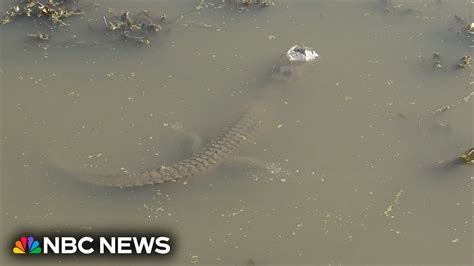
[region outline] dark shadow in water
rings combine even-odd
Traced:
[[[466,167],[470,167],[460,158],[456,158],[448,161],[442,162],[437,163],[430,166],[428,166],[427,170],[431,173],[430,176],[431,176],[438,179],[448,179],[452,177],[453,176],[457,176],[453,173],[459,171]]]

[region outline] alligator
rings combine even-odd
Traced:
[[[133,187],[157,184],[167,182],[173,182],[183,178],[201,174],[215,167],[229,156],[234,151],[248,141],[251,137],[255,135],[259,125],[259,121],[253,113],[247,112],[232,126],[225,130],[221,136],[212,141],[204,147],[202,151],[196,152],[187,159],[168,165],[164,165],[159,168],[154,170],[135,173],[126,173],[107,175],[95,175],[81,174],[79,179],[88,183],[92,183],[97,185],[119,187]]]
[[[147,171],[132,173],[127,172],[109,175],[81,174],[77,177],[82,181],[98,185],[123,188],[124,187],[134,187],[157,184],[176,181],[180,179],[201,174],[215,167],[230,157],[228,156],[255,136],[265,114],[269,113],[271,108],[268,102],[269,94],[274,96],[277,88],[286,88],[287,83],[299,76],[301,66],[306,63],[296,62],[291,62],[284,56],[283,62],[278,64],[271,69],[269,77],[259,94],[258,100],[251,104],[237,122],[223,131],[221,135],[213,140],[200,151],[194,153],[188,158],[169,165],[164,165],[157,169]]]

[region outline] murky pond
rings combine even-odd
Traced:
[[[412,263],[471,264],[473,248],[472,213],[473,207],[472,166],[443,163],[454,159],[473,146],[472,69],[459,67],[464,55],[472,55],[472,37],[465,27],[472,22],[472,4],[469,0],[353,1],[278,1],[265,8],[231,6],[221,1],[190,1],[99,1],[78,1],[77,6],[83,7],[84,14],[65,19],[68,25],[50,28],[44,20],[21,18],[0,27],[1,52],[1,216],[2,260],[5,264],[32,263],[10,255],[13,244],[10,240],[19,232],[69,230],[86,233],[104,230],[172,232],[176,245],[173,256],[164,262],[172,264],[230,264],[234,265],[359,263],[400,264]],[[271,107],[256,135],[215,169],[170,183],[124,189],[99,186],[80,182],[78,176],[87,173],[99,175],[150,170],[188,158],[193,152],[193,136],[199,136],[205,144],[217,136],[249,106],[258,108],[261,88],[266,90],[265,104]],[[103,21],[109,10],[129,10],[131,15],[146,9],[154,17],[166,14],[161,31],[149,36],[149,45],[131,38],[126,41],[107,32]],[[269,83],[269,73],[273,66],[290,47],[297,44],[313,47],[321,57],[306,67],[298,77],[282,86]],[[97,264],[121,263],[112,257],[94,260],[77,257],[53,259],[47,263]],[[36,40],[27,34],[48,33],[49,41]],[[1,13],[17,2],[2,0]],[[139,258],[124,263],[152,263]]]

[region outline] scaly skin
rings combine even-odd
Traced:
[[[173,182],[183,178],[201,174],[215,167],[220,163],[229,157],[229,155],[255,135],[264,113],[268,114],[271,108],[269,104],[271,98],[278,97],[278,88],[299,76],[301,63],[289,63],[285,58],[283,63],[278,64],[271,70],[270,77],[266,84],[261,91],[261,99],[252,104],[247,112],[232,126],[226,129],[220,137],[212,141],[201,151],[194,154],[189,158],[170,165],[161,166],[159,169],[137,173],[124,173],[112,175],[83,174],[79,175],[79,179],[85,182],[103,186],[118,187],[134,187],[157,184],[171,181]]]
[[[133,187],[157,184],[171,181],[173,182],[186,177],[201,174],[215,167],[237,149],[255,135],[259,122],[253,113],[248,112],[239,119],[234,125],[223,132],[222,136],[212,141],[201,151],[194,154],[189,158],[170,165],[162,166],[158,169],[136,173],[125,173],[113,175],[91,175],[85,174],[80,177],[81,180],[86,182],[104,186],[121,187]]]

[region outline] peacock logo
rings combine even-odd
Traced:
[[[19,240],[15,242],[15,247],[13,247],[13,253],[16,254],[38,254],[42,253],[42,250],[40,246],[40,243],[31,236],[26,237],[24,236]]]

